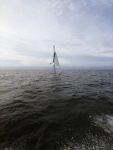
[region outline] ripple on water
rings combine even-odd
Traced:
[[[2,71],[0,74],[0,90],[1,94],[0,99],[0,150],[57,150],[97,150],[112,150],[113,148],[113,92],[113,71],[64,71],[59,76],[55,75],[48,71]]]

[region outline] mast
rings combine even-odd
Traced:
[[[54,74],[56,74],[56,66],[60,66],[60,63],[59,63],[57,55],[55,51],[55,45],[53,45],[53,49],[54,53],[53,56],[53,60],[50,64],[54,63],[53,64],[54,70]]]
[[[54,75],[56,73],[55,60],[55,45],[53,45],[54,56],[53,61],[54,59],[54,66],[53,64],[54,68]]]

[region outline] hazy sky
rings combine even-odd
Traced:
[[[67,66],[72,67],[76,66],[89,67],[109,67],[113,68],[113,0],[0,0],[0,67],[4,67],[37,66],[49,66],[53,56],[53,45],[55,44],[57,53],[61,66]]]

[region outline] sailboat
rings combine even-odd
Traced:
[[[59,59],[58,61],[57,53],[55,51],[55,45],[53,45],[53,49],[54,53],[53,56],[53,60],[50,64],[54,63],[53,64],[54,70],[54,74],[56,74],[56,66],[60,66]]]

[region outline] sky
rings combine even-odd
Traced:
[[[60,63],[61,67],[88,67],[92,68],[96,67],[105,68],[113,68],[113,0],[0,0],[0,67],[50,67],[50,62],[52,62],[53,52],[53,45],[55,45],[56,50]]]

